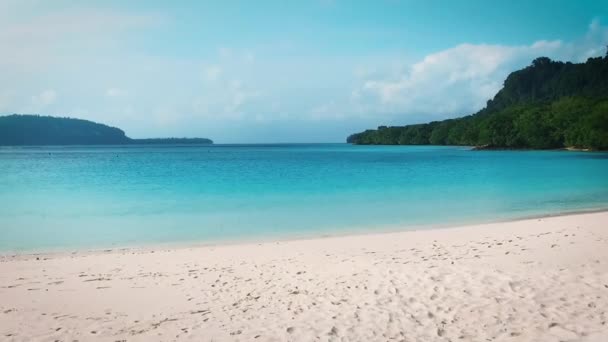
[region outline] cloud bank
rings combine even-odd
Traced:
[[[366,112],[388,115],[426,114],[431,117],[442,118],[458,115],[469,114],[482,108],[488,99],[492,98],[501,87],[506,76],[513,71],[529,65],[534,58],[546,56],[556,60],[582,62],[589,58],[604,54],[608,40],[608,28],[600,25],[599,21],[592,21],[587,34],[579,40],[574,42],[552,41],[538,41],[526,46],[513,46],[482,44],[463,44],[425,56],[423,59],[413,64],[404,72],[393,74],[383,78],[370,78],[363,81],[361,86],[353,92],[355,102],[363,107]]]

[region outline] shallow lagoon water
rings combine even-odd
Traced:
[[[16,251],[100,248],[165,243],[212,243],[224,241],[261,240],[387,230],[397,227],[402,230],[513,219],[538,215],[547,215],[582,210],[608,208],[608,153],[552,151],[472,151],[466,147],[410,146],[356,146],[344,144],[278,144],[265,145],[38,147],[0,148],[0,251]]]

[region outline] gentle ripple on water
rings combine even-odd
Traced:
[[[356,231],[371,231],[389,226],[416,227],[499,220],[536,215],[608,207],[608,154],[558,151],[471,151],[465,147],[407,146],[355,146],[343,144],[284,144],[272,145],[37,147],[0,148],[0,251],[64,248],[85,248],[167,242],[207,242],[211,241],[320,235]]]

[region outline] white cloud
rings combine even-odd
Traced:
[[[232,57],[233,53],[232,49],[231,49],[227,47],[222,47],[218,48],[218,55],[222,58],[228,58]]]
[[[238,80],[233,80],[230,85],[228,95],[228,100],[223,109],[224,113],[231,115],[236,115],[241,116],[245,112],[243,108],[245,104],[249,103],[257,98],[261,97],[261,92],[250,89],[244,88],[242,81]],[[257,112],[256,115],[260,115]]]
[[[203,72],[203,76],[206,81],[213,82],[217,81],[220,77],[222,73],[222,68],[216,65],[210,65],[212,66],[205,67]]]
[[[203,91],[192,101],[192,109],[197,117],[201,117],[217,119],[236,120],[248,118],[254,118],[261,112],[257,109],[261,108],[259,101],[262,97],[262,92],[249,87],[240,80],[225,81],[220,80],[211,86],[203,87]]]
[[[354,105],[376,114],[400,115],[406,118],[408,114],[418,115],[425,114],[431,119],[472,113],[482,108],[487,100],[492,98],[501,87],[504,80],[509,73],[530,64],[535,57],[545,56],[560,60],[583,61],[592,56],[600,55],[608,39],[608,29],[595,22],[590,25],[589,33],[582,40],[566,43],[558,40],[554,41],[541,40],[525,46],[513,46],[482,44],[463,44],[428,55],[402,72],[381,77],[371,77],[367,79],[351,93],[351,100]],[[363,74],[359,68],[356,73]]]
[[[344,112],[344,108],[340,107],[336,102],[332,101],[312,108],[310,112],[310,117],[313,121],[332,120],[340,120],[345,118]]]
[[[3,90],[5,91],[0,91],[0,112],[6,112],[11,110],[10,105],[12,101],[12,96],[9,90]]]
[[[54,103],[55,102],[57,97],[57,93],[53,90],[51,89],[47,89],[38,94],[31,97],[32,106],[35,108],[43,108]]]
[[[250,51],[246,51],[245,53],[244,51],[243,58],[242,56],[244,62],[248,64],[251,64],[255,62],[255,55],[254,53]]]
[[[108,97],[122,97],[128,95],[127,91],[126,91],[122,89],[113,87],[106,90],[105,95]]]
[[[0,7],[0,46],[4,49],[0,56],[0,68],[19,68],[20,70],[37,72],[47,70],[53,65],[65,65],[66,62],[96,50],[101,51],[115,46],[120,43],[123,37],[115,34],[129,30],[141,29],[156,26],[166,21],[164,17],[155,13],[147,14],[133,14],[101,9],[86,9],[82,8],[49,10],[37,15],[23,15],[40,5],[33,2],[14,2],[3,11]],[[72,50],[68,55],[65,50]]]
[[[561,46],[560,42],[539,43],[526,47],[513,47],[497,45],[484,45],[462,44],[452,48],[429,55],[411,66],[407,72],[388,79],[368,79],[356,93],[367,95],[367,101],[377,99],[378,111],[399,112],[448,114],[459,113],[464,114],[468,111],[481,108],[485,102],[500,88],[503,79],[516,66],[521,66],[529,63],[532,57],[553,52]]]

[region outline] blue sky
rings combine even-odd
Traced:
[[[118,126],[134,137],[177,136],[205,136],[221,143],[248,142],[342,142],[348,134],[383,124],[406,124],[466,115],[480,109],[501,86],[508,73],[529,64],[534,57],[542,56],[578,62],[604,53],[608,38],[608,2],[602,1],[371,1],[314,0],[310,1],[80,1],[0,0],[0,72],[5,81],[0,83],[0,113],[36,113],[83,118]]]

